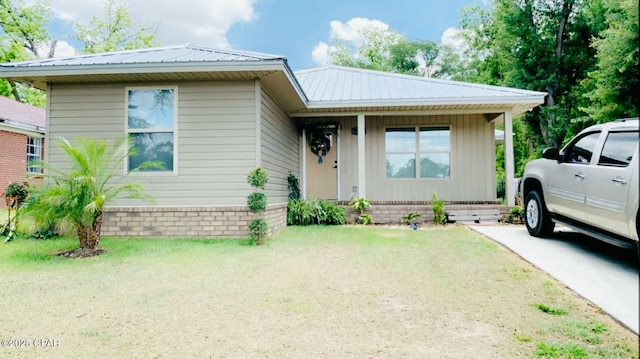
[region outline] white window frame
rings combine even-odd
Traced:
[[[392,154],[413,154],[415,159],[415,176],[408,178],[399,178],[387,177],[385,169],[385,179],[393,181],[428,181],[432,180],[443,181],[451,180],[452,176],[451,174],[452,160],[452,138],[453,140],[451,125],[445,124],[441,125],[417,125],[413,126],[399,125],[390,125],[384,127],[384,139],[385,143],[384,150],[384,159],[386,164],[387,155]],[[420,154],[449,154],[449,176],[440,178],[436,177],[420,177]],[[449,134],[449,151],[420,151],[420,128],[446,128]],[[410,152],[406,151],[400,152],[386,152],[386,134],[388,129],[413,129],[415,137],[415,146],[414,151]]]
[[[178,112],[178,86],[136,86],[134,87],[125,87],[125,100],[124,127],[124,131],[127,136],[138,133],[173,133],[173,170],[136,171],[133,175],[154,176],[171,174],[176,175],[178,174],[178,120],[179,117]],[[157,128],[135,129],[130,129],[128,124],[129,110],[129,92],[137,90],[173,90],[174,94],[173,104],[174,110],[173,128]],[[129,156],[127,156],[124,162],[124,172],[126,175],[129,171]]]
[[[26,171],[31,174],[38,174],[42,173],[42,169],[39,167],[33,167],[29,165],[32,161],[42,161],[42,138],[38,137],[28,136],[27,139],[26,157],[27,161],[26,166],[27,166]],[[33,149],[33,153],[29,152]]]

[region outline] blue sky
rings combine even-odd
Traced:
[[[229,48],[283,55],[287,57],[291,67],[296,70],[317,66],[321,64],[313,55],[314,50],[322,42],[329,44],[332,35],[348,37],[356,27],[371,24],[395,30],[412,40],[427,39],[439,42],[446,30],[458,26],[461,8],[479,0],[328,0],[322,1],[288,0],[119,0],[129,7],[129,11],[134,21],[139,24],[156,24],[158,28],[156,39],[163,45],[189,44],[223,48]],[[91,15],[100,15],[103,9],[102,2],[82,0],[49,0],[55,15],[51,29],[57,36],[76,48],[77,42],[65,35],[71,32],[71,23],[75,21],[83,24],[87,24]],[[63,48],[66,44],[62,42],[59,55],[68,53]]]

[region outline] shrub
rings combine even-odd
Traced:
[[[524,207],[520,206],[516,206],[509,209],[509,211],[507,221],[509,223],[517,224],[521,224],[524,223]]]
[[[349,204],[354,210],[360,212],[359,220],[363,225],[367,225],[373,223],[373,217],[370,215],[364,213],[365,209],[371,205],[369,200],[365,197],[357,198],[353,197]]]
[[[436,192],[434,191],[432,194],[432,209],[434,213],[434,223],[439,224],[445,224],[446,222],[446,213],[444,207],[446,201],[438,199]]]
[[[362,214],[360,217],[361,223],[364,225],[374,224],[374,220],[372,216],[368,214]]]
[[[250,235],[250,239],[252,243],[259,245],[263,244],[268,235],[268,225],[263,217],[263,213],[267,205],[267,197],[262,191],[264,190],[269,177],[268,173],[260,167],[257,167],[248,174],[247,181],[256,190],[247,197],[247,205],[250,211],[256,214],[258,218],[254,219],[250,224],[248,228]]]
[[[289,201],[287,211],[287,225],[303,225],[303,226],[315,224],[334,225],[344,224],[346,219],[346,212],[344,208],[332,202],[320,199],[310,199],[306,200]]]
[[[253,187],[260,190],[264,190],[269,178],[269,174],[265,170],[260,167],[257,167],[248,174],[247,178],[247,182]]]
[[[253,192],[248,196],[247,201],[247,205],[250,211],[254,213],[258,213],[264,211],[266,208],[267,202],[267,198],[265,194],[261,192]]]
[[[10,199],[16,202],[10,204],[8,201],[7,204],[13,206],[13,208],[17,208],[19,205],[25,201],[29,194],[28,187],[27,189],[28,184],[26,182],[22,183],[15,182],[11,182],[5,190],[3,196],[8,200]]]
[[[289,189],[288,199],[291,200],[295,201],[300,200],[301,196],[300,193],[299,182],[297,178],[291,173],[290,172],[287,179],[288,183],[288,191]]]
[[[404,223],[414,223],[415,219],[419,218],[420,216],[420,214],[412,212],[411,212],[406,215],[402,217],[401,218],[401,222]]]

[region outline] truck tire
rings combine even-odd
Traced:
[[[546,237],[552,234],[555,224],[552,220],[544,202],[542,194],[535,189],[527,194],[525,201],[525,224],[530,235],[537,237]]]

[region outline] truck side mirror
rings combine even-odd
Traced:
[[[546,159],[557,160],[559,159],[559,150],[556,148],[547,148],[543,151],[542,156],[542,157]]]

